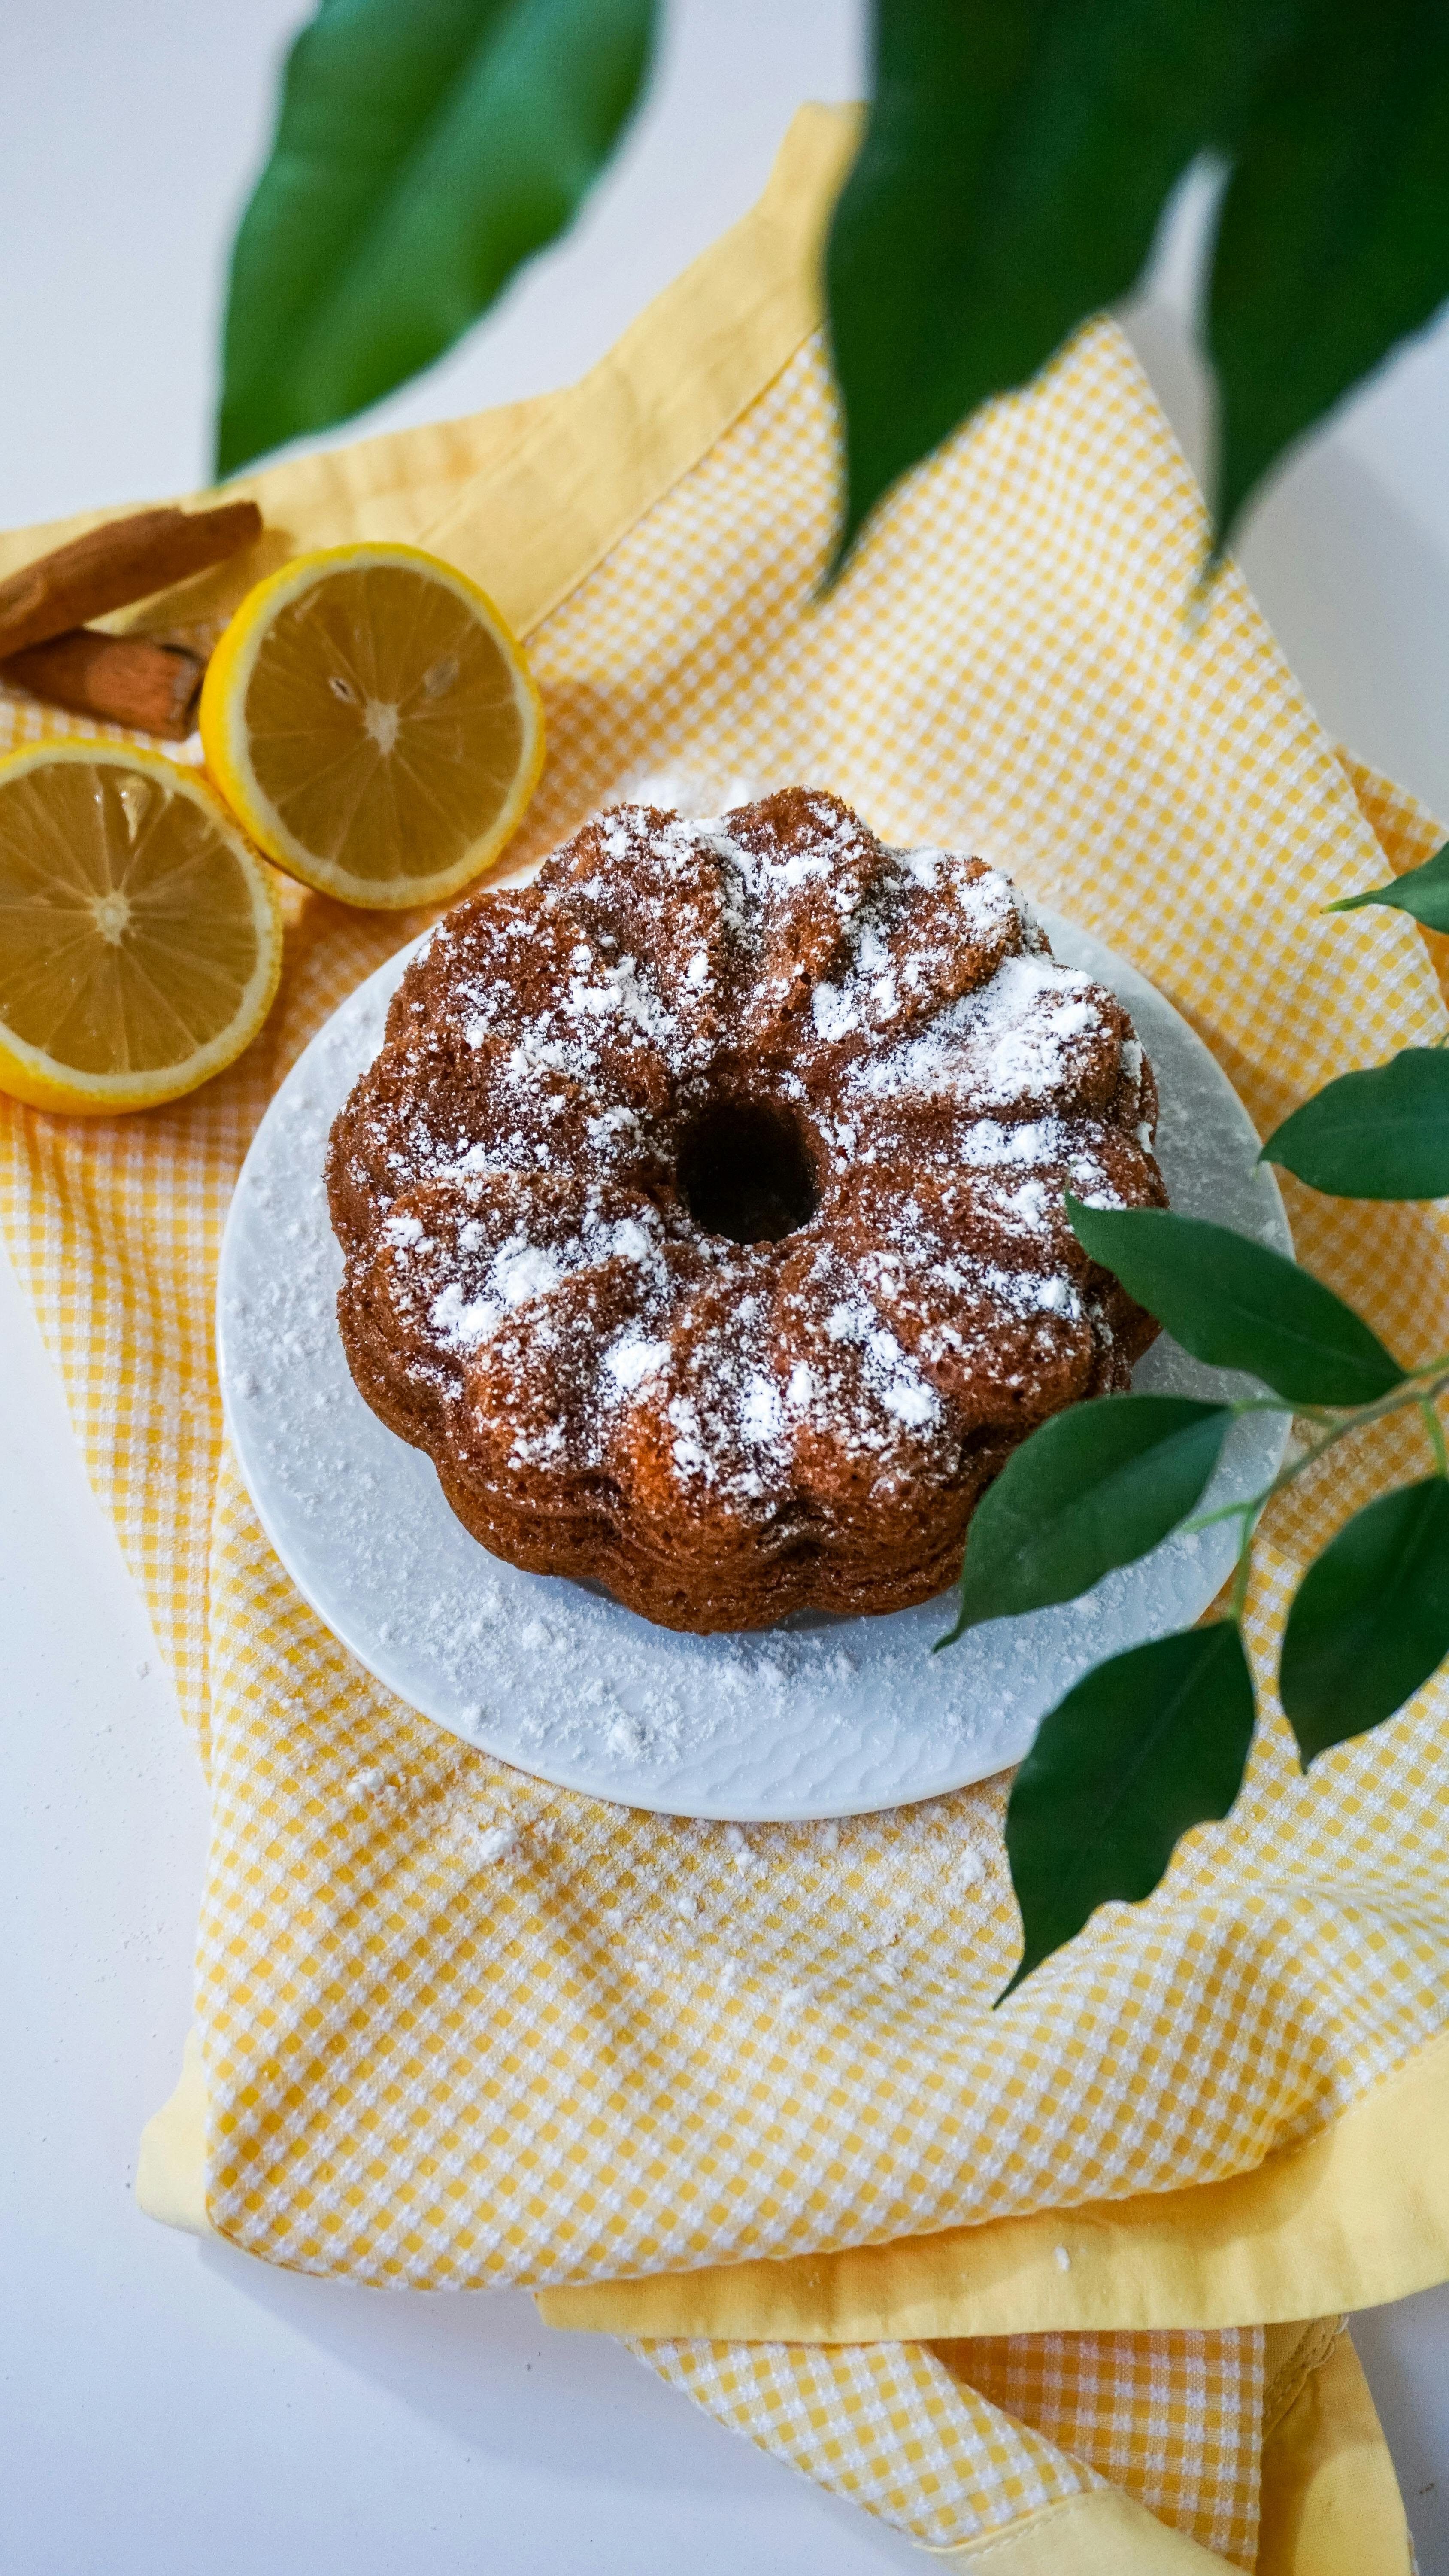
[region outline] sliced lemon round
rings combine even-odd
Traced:
[[[204,778],[155,752],[64,740],[34,745],[0,762],[0,1090],[43,1109],[98,1114],[151,1107],[188,1092],[228,1065],[257,1034],[275,997],[282,963],[282,921],[275,883]]]
[[[309,885],[359,906],[401,908],[444,900],[481,872],[508,841],[522,817],[543,763],[543,723],[539,698],[520,646],[494,604],[470,580],[426,553],[403,545],[357,544],[301,555],[255,588],[242,602],[210,662],[201,698],[200,727],[209,772],[248,833],[283,868]]]

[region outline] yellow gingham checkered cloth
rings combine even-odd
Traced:
[[[1015,2569],[1239,2567],[1394,2576],[1409,2563],[1401,2510],[1352,2350],[1285,2322],[1393,2295],[1449,2273],[1445,1681],[1301,1779],[1271,1692],[1275,1642],[1296,1572],[1347,1512],[1421,1460],[1413,1430],[1383,1429],[1298,1488],[1265,1530],[1248,1625],[1267,1717],[1233,1821],[1189,1836],[1148,1904],[1111,1907],[996,2014],[1019,1935],[1000,1843],[1004,1783],[841,1826],[755,1828],[744,1869],[721,1827],[677,1824],[550,1789],[462,1746],[391,1699],[322,1628],[275,1560],[222,1443],[210,1324],[218,1240],[241,1156],[277,1083],[338,1001],[418,927],[288,889],[288,968],[273,1020],[240,1064],[189,1101],[127,1121],[67,1123],[4,1104],[3,1225],[210,1776],[214,1817],[197,1967],[197,2047],[177,2110],[148,2142],[149,2197],[269,2260],[389,2286],[540,2284],[553,2321],[611,2329],[716,2415],[933,2548]],[[484,581],[527,635],[549,722],[550,759],[509,877],[646,773],[684,776],[703,809],[796,778],[836,789],[888,840],[976,848],[1134,959],[1197,1025],[1263,1129],[1335,1074],[1445,1033],[1431,944],[1401,915],[1323,919],[1319,906],[1425,857],[1439,836],[1417,806],[1334,753],[1233,569],[1195,631],[1181,613],[1202,536],[1201,501],[1124,339],[1106,322],[1084,329],[1031,393],[996,403],[903,488],[838,591],[811,604],[830,534],[837,442],[815,303],[815,244],[853,129],[819,109],[799,120],[765,201],[569,395],[256,476],[270,532],[257,556],[147,610],[147,623],[209,631],[260,567],[304,545],[375,533],[430,543]],[[1299,1252],[1412,1358],[1449,1345],[1444,1209],[1329,1202],[1288,1186]],[[84,728],[0,693],[0,743]],[[515,1856],[484,1862],[480,1831],[507,1817]],[[59,532],[0,542],[0,573]]]

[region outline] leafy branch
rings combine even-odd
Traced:
[[[1338,1077],[1284,1121],[1265,1144],[1262,1155],[1314,1188],[1328,1194],[1379,1200],[1427,1199],[1449,1195],[1449,1058],[1441,1042],[1434,1047],[1405,1050],[1386,1065]],[[1370,889],[1325,907],[1330,914],[1381,906],[1404,912],[1428,930],[1449,931],[1449,850],[1449,845],[1387,886]]]
[[[1239,1551],[1224,1617],[1117,1655],[1088,1672],[1044,1719],[1011,1792],[1005,1834],[1025,1940],[1007,1995],[1108,1900],[1139,1901],[1157,1885],[1183,1831],[1228,1814],[1239,1789],[1257,1715],[1242,1631],[1260,1514],[1343,1442],[1398,1413],[1416,1414],[1430,1449],[1431,1474],[1379,1497],[1351,1517],[1305,1571],[1288,1612],[1277,1686],[1305,1771],[1318,1755],[1392,1717],[1449,1655],[1449,1447],[1437,1407],[1449,1391],[1449,1351],[1404,1366],[1352,1308],[1290,1259],[1221,1228],[1167,1211],[1093,1207],[1068,1196],[1068,1213],[1082,1246],[1200,1360],[1253,1373],[1271,1393],[1217,1406],[1133,1393],[1080,1406],[1038,1427],[983,1496],[969,1529],[957,1621],[944,1646],[975,1624],[1073,1598],[1169,1537],[1236,1521]],[[1262,1153],[1316,1186],[1363,1198],[1421,1198],[1449,1193],[1449,1056],[1428,1048],[1333,1082],[1280,1126]],[[1299,1416],[1312,1430],[1259,1493],[1197,1509],[1235,1416],[1265,1410]],[[1449,850],[1397,881],[1329,909],[1387,902],[1432,926],[1449,925]]]
[[[1289,1259],[1216,1226],[1156,1210],[1095,1210],[1068,1200],[1082,1245],[1135,1294],[1150,1273],[1156,1314],[1186,1347],[1219,1366],[1252,1366],[1276,1394],[1215,1405],[1130,1393],[1081,1406],[1038,1427],[983,1496],[970,1525],[957,1624],[943,1646],[973,1625],[1073,1598],[1169,1537],[1236,1520],[1240,1545],[1225,1618],[1124,1652],[1090,1671],[1044,1719],[1008,1803],[1006,1839],[1026,1940],[1009,1992],[1109,1898],[1139,1900],[1156,1886],[1182,1832],[1228,1813],[1242,1779],[1256,1708],[1241,1632],[1256,1528],[1264,1508],[1343,1441],[1398,1412],[1418,1413],[1428,1433],[1435,1472],[1423,1482],[1379,1498],[1352,1518],[1307,1570],[1288,1616],[1278,1686],[1305,1768],[1319,1753],[1389,1718],[1449,1654],[1449,1467],[1436,1404],[1449,1389],[1449,1354],[1402,1369],[1353,1310]],[[1258,1494],[1195,1513],[1233,1419],[1252,1411],[1305,1412],[1318,1431]],[[1364,1400],[1343,1404],[1343,1385],[1371,1349],[1392,1385]],[[1299,1329],[1305,1311],[1322,1327],[1312,1342]]]
[[[1128,293],[1139,277],[1173,186],[1204,151],[1226,165],[1203,321],[1220,388],[1219,549],[1273,464],[1449,295],[1449,15],[1411,0],[1042,0],[874,0],[870,113],[859,157],[835,212],[825,261],[829,335],[844,417],[846,474],[837,563],[887,492],[988,398],[1029,381],[1081,321]],[[282,441],[347,419],[434,361],[491,306],[524,262],[563,232],[620,140],[646,83],[656,34],[657,0],[324,0],[286,64],[275,141],[233,248],[217,466],[226,475]]]
[[[1286,1119],[1264,1146],[1264,1156],[1317,1190],[1332,1195],[1382,1200],[1436,1198],[1449,1194],[1449,1055],[1437,1048],[1406,1049],[1384,1066],[1341,1076]]]

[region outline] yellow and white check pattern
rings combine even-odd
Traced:
[[[934,2344],[879,2343],[852,2347],[672,2340],[635,2341],[640,2357],[723,2421],[831,2488],[936,2548],[953,2549],[1110,2483],[1234,2566],[1254,2567],[1258,2525],[1257,2453],[1264,2398],[1264,2335],[1254,2328],[1243,2332],[981,2338]]]
[[[1275,1644],[1295,1575],[1347,1510],[1422,1458],[1413,1433],[1379,1433],[1273,1515],[1248,1623],[1267,1716],[1232,1822],[1190,1834],[1153,1900],[1106,1909],[998,2014],[1019,1935],[1000,1843],[1003,1783],[841,1826],[756,1828],[742,1859],[722,1827],[676,1824],[553,1790],[466,1749],[392,1700],[321,1627],[273,1557],[222,1443],[210,1320],[219,1235],[242,1154],[278,1081],[342,996],[416,928],[288,889],[288,968],[273,1020],[242,1061],[193,1099],[127,1121],[66,1123],[2,1103],[4,1233],[63,1381],[94,1486],[113,1517],[213,1785],[213,1830],[197,1960],[208,2224],[262,2258],[384,2285],[592,2284],[800,2257],[851,2249],[1218,2183],[1321,2135],[1446,2028],[1446,1681],[1302,1779],[1271,1694]],[[411,519],[403,440],[258,478],[269,522],[299,545],[364,529],[443,542],[528,627],[551,753],[510,874],[643,776],[674,775],[699,810],[796,778],[838,790],[888,839],[976,848],[1134,959],[1203,1032],[1263,1130],[1333,1075],[1443,1034],[1445,1007],[1424,938],[1393,913],[1324,919],[1320,906],[1426,854],[1434,828],[1407,799],[1337,758],[1233,569],[1196,625],[1183,616],[1202,533],[1201,501],[1124,340],[1108,323],[1082,331],[1033,392],[998,403],[908,482],[833,595],[814,597],[830,539],[836,451],[830,389],[801,278],[843,146],[820,114],[764,210],[623,346],[603,433],[576,394],[453,434],[451,486],[433,433]],[[1205,2329],[952,2340],[640,2338],[646,2358],[715,2413],[932,2546],[969,2550],[1114,2490],[1137,2517],[1111,2564],[1178,2566],[1187,2546],[1255,2564],[1264,2339],[1241,2309]],[[1300,1253],[1412,1358],[1449,1345],[1444,1209],[1348,1206],[1289,1191]],[[783,341],[753,387],[703,397],[693,459],[679,467],[680,422],[618,399],[627,372],[727,344],[718,297],[761,275],[752,328]],[[588,528],[572,584],[558,570],[573,490],[527,517],[529,479],[574,424]],[[611,532],[598,490],[658,436],[658,492]],[[0,743],[81,727],[0,694]],[[518,1840],[503,1864],[480,1857],[481,1829],[507,1817]]]

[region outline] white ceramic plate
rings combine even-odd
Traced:
[[[218,1355],[226,1418],[243,1476],[275,1551],[323,1621],[374,1675],[426,1717],[516,1766],[557,1783],[643,1809],[745,1822],[819,1818],[902,1804],[957,1788],[1021,1759],[1041,1717],[1093,1662],[1197,1618],[1225,1580],[1233,1556],[1229,1528],[1173,1539],[1078,1602],[976,1629],[941,1656],[930,1650],[950,1621],[950,1598],[875,1619],[800,1613],[768,1632],[698,1638],[661,1630],[585,1585],[521,1572],[487,1554],[445,1503],[430,1461],[382,1427],[351,1384],[334,1315],[342,1261],[330,1228],[322,1172],[330,1122],[374,1053],[407,951],[363,983],[313,1041],[269,1108],[241,1174],[222,1245],[218,1297]],[[1291,1251],[1283,1205],[1242,1105],[1200,1039],[1150,984],[1088,934],[1047,915],[1055,955],[1113,988],[1130,1011],[1157,1074],[1163,1107],[1157,1147],[1174,1205]],[[1281,1417],[1258,1414],[1234,1426],[1208,1498],[1213,1503],[1257,1491],[1278,1465],[1286,1430]],[[1218,1399],[1247,1382],[1200,1366],[1163,1335],[1138,1367],[1136,1385]]]

